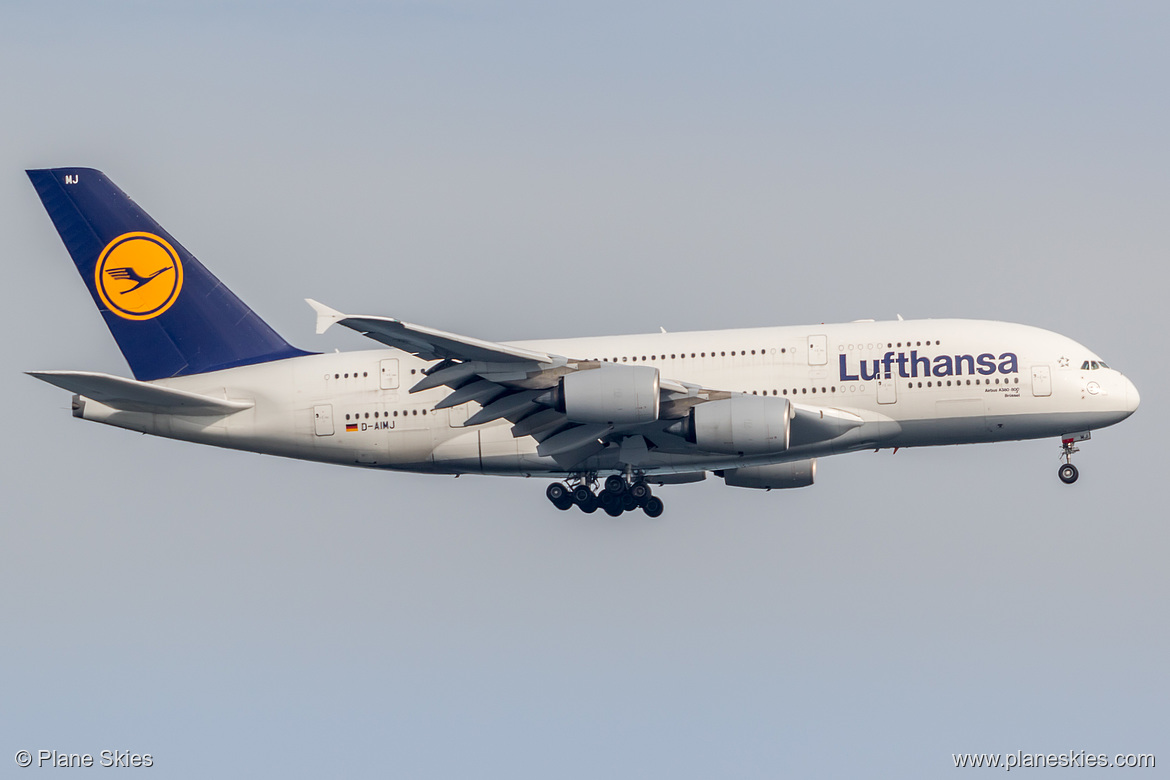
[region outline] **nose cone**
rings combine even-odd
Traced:
[[[1125,387],[1126,410],[1129,415],[1136,411],[1140,403],[1140,395],[1135,385],[1127,378],[1123,378]]]

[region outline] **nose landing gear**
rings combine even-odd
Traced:
[[[664,509],[663,501],[652,494],[641,473],[625,475],[612,474],[605,479],[603,489],[595,494],[592,486],[596,486],[596,474],[575,475],[566,483],[551,483],[546,490],[546,496],[558,509],[566,510],[575,505],[588,514],[600,508],[612,517],[618,517],[624,512],[641,508],[646,515],[652,518],[660,516]]]
[[[1061,457],[1066,461],[1058,470],[1059,477],[1064,484],[1071,484],[1076,482],[1079,476],[1079,471],[1071,462],[1071,456],[1079,450],[1075,442],[1087,440],[1091,435],[1087,432],[1063,436],[1061,442]]]

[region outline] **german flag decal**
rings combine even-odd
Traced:
[[[358,431],[358,425],[355,423],[347,423],[345,427],[346,432],[354,432]]]

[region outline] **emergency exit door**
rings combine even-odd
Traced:
[[[399,388],[399,361],[396,357],[392,359],[385,359],[381,361],[380,380],[380,386],[382,390],[395,389]]]
[[[334,434],[334,430],[331,404],[314,406],[314,422],[315,432],[317,436],[329,436]]]
[[[827,352],[827,337],[824,335],[814,335],[808,337],[808,364],[812,366],[822,365],[826,365],[828,361]]]
[[[1031,370],[1033,395],[1037,397],[1045,397],[1050,396],[1052,392],[1052,388],[1050,368],[1047,364],[1039,366],[1033,366]]]

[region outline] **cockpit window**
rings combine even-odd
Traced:
[[[1103,361],[1098,361],[1099,366],[1102,368],[1108,369],[1110,367]]]
[[[1087,360],[1081,365],[1081,370],[1096,370],[1110,367],[1103,361],[1095,360],[1091,361]]]
[[[1090,368],[1090,362],[1086,360],[1082,365],[1081,368],[1083,370],[1089,370]]]
[[[1095,361],[1091,361],[1091,368],[1092,370],[1096,370],[1100,368],[1099,362]]]

